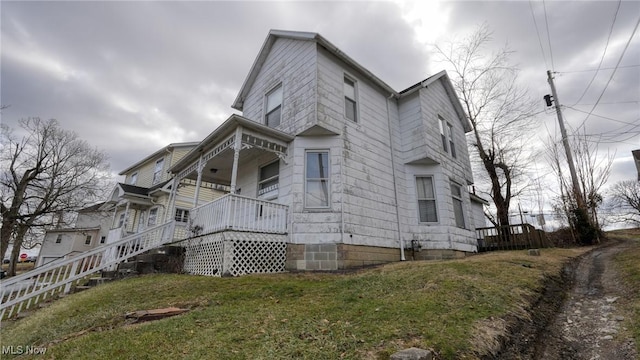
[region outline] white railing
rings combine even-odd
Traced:
[[[288,206],[268,201],[232,194],[228,194],[212,202],[197,207],[190,210],[190,229],[193,235],[202,235],[227,230],[283,234],[287,233]]]
[[[8,318],[33,306],[51,296],[62,293],[68,293],[73,285],[77,285],[83,279],[90,275],[111,267],[131,257],[173,241],[173,235],[175,222],[171,221],[167,223],[150,228],[140,233],[130,235],[111,243],[104,245],[70,258],[49,263],[23,274],[0,281],[0,319]]]

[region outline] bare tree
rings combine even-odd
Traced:
[[[609,191],[611,195],[611,199],[615,208],[616,213],[615,216],[617,222],[625,222],[636,226],[640,226],[640,181],[630,180],[616,182]]]
[[[54,225],[60,214],[69,211],[76,211],[90,204],[103,195],[104,182],[109,176],[107,156],[79,138],[76,133],[62,129],[56,120],[42,121],[36,117],[20,121],[20,125],[26,132],[23,138],[16,138],[8,126],[2,125],[1,131],[2,149],[0,155],[2,170],[0,174],[0,208],[2,216],[2,224],[0,230],[0,252],[4,258],[10,244],[14,243],[8,275],[15,275],[15,264],[26,236],[36,229]]]
[[[467,38],[460,41],[450,41],[446,47],[435,46],[436,52],[448,66],[450,74],[460,100],[465,109],[473,130],[471,144],[476,151],[490,184],[489,194],[496,209],[495,219],[490,219],[495,225],[504,226],[509,225],[509,208],[513,197],[517,195],[515,183],[524,174],[529,162],[527,142],[533,125],[531,118],[534,114],[535,104],[528,95],[518,84],[518,68],[510,63],[511,51],[506,47],[492,53],[489,47],[493,40],[491,33],[486,25],[482,25]]]

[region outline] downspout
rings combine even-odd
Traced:
[[[395,153],[393,145],[393,136],[391,122],[391,117],[389,105],[389,101],[396,95],[392,94],[387,98],[386,105],[387,109],[388,125],[389,131],[391,156],[392,172],[394,191],[395,198],[396,218],[397,229],[399,242],[400,252],[400,260],[405,262],[404,244],[400,227],[400,222],[398,194],[397,182],[396,180],[395,163],[394,159],[395,157]]]

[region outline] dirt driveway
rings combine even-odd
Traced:
[[[612,243],[595,249],[583,257],[576,268],[574,283],[560,311],[536,343],[533,359],[561,360],[583,359],[590,360],[603,359],[632,360],[637,359],[633,339],[618,334],[623,331],[622,323],[626,318],[616,307],[626,298],[625,289],[618,281],[612,263],[613,256],[624,251],[630,246],[629,242],[613,241]]]

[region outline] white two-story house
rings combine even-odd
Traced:
[[[233,274],[254,271],[250,268],[229,270],[227,264],[209,268],[203,264],[240,258],[252,251],[257,254],[253,262],[286,257],[286,268],[300,270],[329,270],[408,259],[455,257],[476,251],[475,224],[484,222],[476,218],[482,211],[471,211],[483,205],[466,191],[473,181],[465,135],[471,128],[446,72],[440,72],[402,91],[395,90],[317,33],[272,30],[268,35],[233,105],[243,115],[232,115],[170,169],[177,181],[206,182],[229,185],[230,193],[217,201],[192,210],[190,241],[186,242],[188,257],[185,269],[194,273],[217,274],[228,270]],[[268,250],[255,250],[258,242],[263,242]]]

